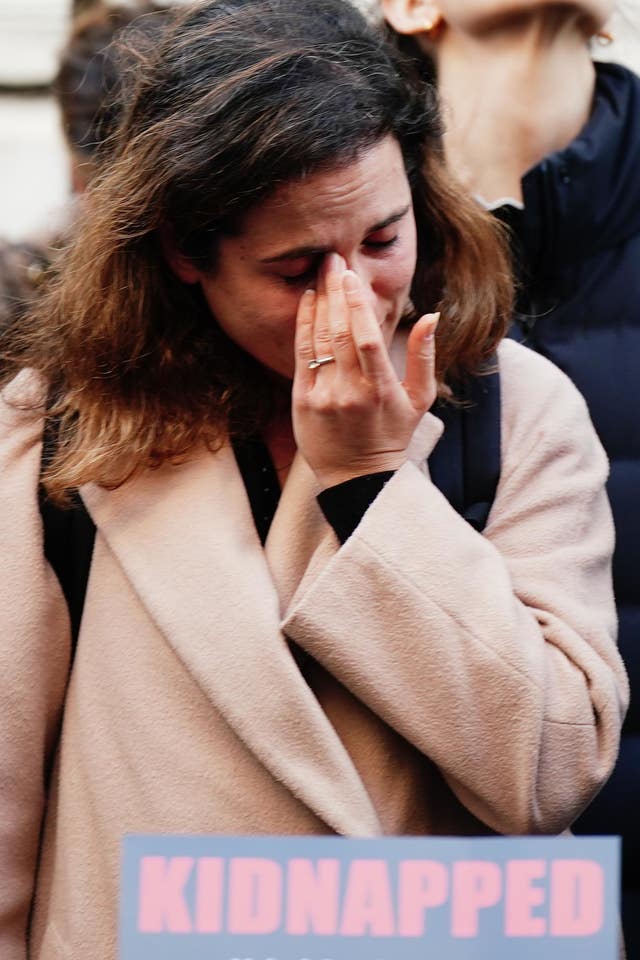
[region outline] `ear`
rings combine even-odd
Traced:
[[[174,233],[170,226],[166,224],[161,227],[159,232],[161,247],[166,261],[175,275],[186,284],[195,284],[199,282],[201,278],[200,272],[190,259],[180,252],[176,243]]]
[[[416,35],[422,33],[428,33],[443,19],[438,3],[433,0],[382,0],[382,8],[385,19],[396,32],[405,35]]]

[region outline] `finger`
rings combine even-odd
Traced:
[[[329,325],[327,294],[324,263],[319,270],[316,287],[315,310],[313,329],[313,348],[315,357],[321,357],[333,354]]]
[[[405,389],[415,410],[428,410],[434,401],[437,393],[437,385],[435,373],[435,332],[439,321],[440,313],[423,315],[413,327],[408,340],[406,374],[404,382]]]
[[[352,337],[358,362],[365,378],[370,381],[385,382],[390,379],[397,380],[392,366],[380,327],[371,306],[367,303],[361,281],[355,272],[348,270],[343,275],[343,290],[348,309]]]
[[[312,372],[309,368],[308,363],[315,355],[313,333],[316,309],[316,294],[314,290],[307,290],[303,295],[299,303],[296,320],[295,345],[295,377],[296,383],[303,387],[311,386],[314,382]]]
[[[325,277],[327,295],[328,317],[328,322],[331,341],[331,353],[335,356],[338,369],[348,373],[358,366],[358,358],[354,343],[349,310],[346,299],[343,282],[346,266],[344,259],[336,254],[332,254],[327,258]]]

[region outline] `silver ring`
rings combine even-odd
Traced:
[[[312,370],[322,366],[328,364],[335,362],[335,357],[331,355],[311,359],[308,363],[308,368]]]

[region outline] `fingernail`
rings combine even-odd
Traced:
[[[431,315],[431,322],[426,333],[425,332],[424,339],[428,341],[432,340],[435,334],[438,324],[440,317],[440,312],[437,312]]]

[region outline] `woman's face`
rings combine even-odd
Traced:
[[[586,16],[595,29],[604,25],[613,12],[616,0],[438,0],[437,6],[442,17],[451,27],[467,31],[475,29],[495,19],[512,14],[516,14],[552,6],[573,6]]]
[[[389,343],[406,306],[416,261],[416,233],[411,194],[400,149],[394,138],[388,137],[362,154],[356,161],[285,184],[248,214],[239,235],[224,238],[219,244],[215,271],[206,275],[192,266],[175,268],[184,281],[200,283],[208,305],[220,326],[232,340],[270,370],[291,379],[295,370],[293,346],[298,302],[306,289],[315,286],[319,270],[328,254],[336,251],[359,277]]]

